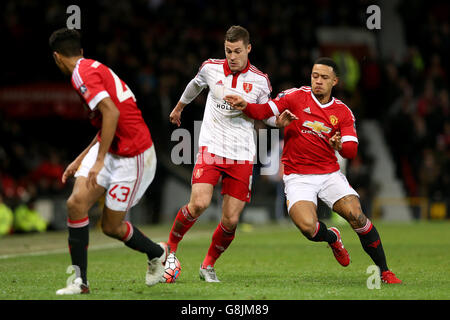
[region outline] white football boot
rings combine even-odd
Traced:
[[[148,261],[148,267],[146,275],[146,281],[145,281],[147,286],[152,286],[162,281],[165,270],[165,265],[169,252],[169,246],[164,242],[160,242],[159,244],[163,250],[163,254],[159,257],[155,257],[150,261]]]
[[[208,265],[206,269],[201,267],[203,266],[201,264],[199,271],[199,275],[201,280],[203,280],[207,282],[220,282],[220,281],[217,276],[215,271],[214,268],[209,265]]]
[[[71,283],[67,285],[67,287],[57,290],[56,293],[58,295],[69,295],[82,294],[86,294],[90,292],[89,289],[89,281],[87,285],[82,283],[82,281],[81,277],[78,277]]]

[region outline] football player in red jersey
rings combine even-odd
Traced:
[[[91,122],[99,131],[87,148],[67,167],[62,177],[63,184],[72,176],[76,177],[72,193],[67,201],[68,215],[69,247],[72,263],[79,270],[74,281],[56,292],[59,295],[89,293],[89,286],[87,279],[87,251],[89,240],[89,223],[88,210],[103,196],[105,200],[101,223],[104,234],[124,242],[126,246],[146,254],[148,258],[148,266],[145,283],[150,286],[160,282],[164,273],[164,266],[169,250],[166,243],[155,243],[129,222],[123,219],[130,208],[137,204],[154,177],[156,169],[156,154],[149,130],[136,104],[136,100],[131,90],[111,69],[97,61],[84,58],[80,35],[77,31],[64,28],[56,31],[50,36],[49,43],[56,64],[63,73],[71,76],[72,85],[91,111]]]
[[[388,268],[380,237],[375,227],[362,211],[358,195],[341,172],[335,154],[335,149],[345,158],[350,159],[356,157],[358,141],[355,124],[355,119],[350,109],[339,100],[331,96],[332,89],[338,82],[339,71],[336,64],[331,58],[319,58],[313,65],[311,76],[311,87],[295,88],[281,92],[276,98],[265,104],[257,104],[247,103],[241,96],[229,95],[224,98],[234,108],[242,111],[251,118],[262,120],[279,114],[288,108],[298,119],[285,126],[283,157],[285,190],[289,215],[301,232],[311,241],[323,241],[328,242],[337,261],[343,266],[347,266],[350,262],[349,254],[343,245],[340,233],[336,227],[328,228],[317,216],[317,196],[321,199],[333,210],[346,219],[358,235],[363,248],[380,269],[382,281],[386,283],[402,283]]]

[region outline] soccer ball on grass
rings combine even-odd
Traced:
[[[172,253],[167,257],[167,258],[165,266],[165,272],[163,276],[162,282],[169,283],[173,283],[176,281],[180,274],[181,270],[181,265],[179,261],[176,256]]]

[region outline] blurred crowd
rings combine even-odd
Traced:
[[[409,197],[421,197],[429,199],[430,203],[443,204],[435,207],[444,209],[437,215],[448,213],[450,209],[450,115],[449,92],[449,65],[448,58],[450,51],[449,16],[450,8],[449,3],[442,2],[438,5],[421,4],[417,1],[404,1],[399,9],[403,20],[408,51],[402,62],[397,65],[390,63],[385,65],[385,86],[388,99],[387,109],[381,110],[384,114],[380,118],[385,126],[387,140],[390,144],[392,154],[397,166],[397,175],[402,178]]]
[[[243,25],[250,31],[252,49],[250,62],[269,75],[273,89],[272,96],[285,89],[309,84],[311,63],[320,55],[316,26],[359,27],[366,25],[366,9],[373,1],[339,1],[321,0],[298,4],[291,1],[206,1],[144,0],[130,1],[129,0],[81,2],[81,29],[85,56],[101,61],[113,69],[132,89],[150,129],[159,154],[169,154],[174,142],[169,142],[173,127],[168,121],[168,115],[188,83],[205,59],[225,57],[222,44],[225,31],[233,24]],[[446,2],[400,1],[399,12],[402,18],[408,50],[400,62],[383,59],[379,52],[373,52],[355,64],[359,75],[352,86],[340,85],[333,94],[351,107],[358,121],[369,118],[378,120],[384,127],[397,167],[397,175],[404,182],[408,195],[440,198],[449,204],[449,154],[450,132],[448,89],[448,6]],[[89,142],[94,134],[87,121],[62,121],[58,118],[11,119],[4,116],[0,105],[0,190],[4,202],[12,208],[31,203],[38,197],[58,194],[66,196],[70,189],[59,182],[65,167]],[[8,61],[0,75],[0,88],[39,82],[68,82],[54,65],[48,45],[48,38],[52,31],[66,25],[66,8],[78,1],[3,1],[0,5],[0,28],[3,42],[8,44]],[[361,136],[358,157],[348,163],[346,170],[350,183],[355,185],[369,216],[371,202],[377,191],[371,180],[372,158],[366,153],[365,138]],[[182,126],[192,132],[194,120],[202,120],[205,94],[196,99],[183,115]],[[161,184],[171,170],[159,163],[156,180]],[[258,186],[254,193],[254,202],[267,197],[264,190],[277,190]],[[153,198],[161,197],[161,188],[153,183],[150,192]],[[158,222],[159,200],[152,200],[155,206],[152,221]],[[271,184],[270,179],[261,179],[261,183]]]

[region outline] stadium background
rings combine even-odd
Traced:
[[[131,214],[130,219],[137,223],[154,224],[171,220],[180,206],[188,200],[192,165],[175,166],[170,160],[170,152],[177,141],[171,141],[171,133],[176,128],[168,123],[168,116],[187,84],[203,61],[209,58],[223,58],[223,35],[230,25],[239,24],[249,29],[253,49],[249,56],[251,63],[269,75],[273,89],[272,97],[282,90],[309,84],[310,67],[316,57],[329,54],[336,59],[343,72],[340,85],[332,94],[344,101],[355,113],[360,141],[358,157],[345,165],[348,179],[360,194],[366,215],[387,220],[448,219],[450,210],[450,128],[448,88],[449,27],[448,20],[449,4],[444,1],[311,1],[304,3],[289,1],[173,1],[165,0],[76,2],[18,0],[0,2],[3,69],[0,74],[0,190],[2,202],[14,212],[15,219],[34,208],[47,224],[47,230],[65,229],[65,201],[71,190],[71,182],[64,186],[59,181],[64,169],[90,141],[95,133],[69,83],[54,64],[48,45],[48,38],[52,31],[66,25],[68,5],[77,4],[81,9],[81,28],[85,56],[101,61],[113,69],[133,90],[154,139],[159,160],[156,177],[142,202]],[[277,195],[282,190],[276,178],[260,176],[257,164],[253,186],[253,200],[242,216],[248,223],[280,219]],[[182,126],[193,133],[193,121],[201,121],[206,96],[204,92],[183,112]],[[367,7],[375,3],[381,7],[381,30],[370,30],[366,27]],[[217,219],[220,197],[217,198],[202,220]],[[37,229],[17,222],[10,233],[32,231]],[[98,215],[98,207],[91,211],[93,221]]]

